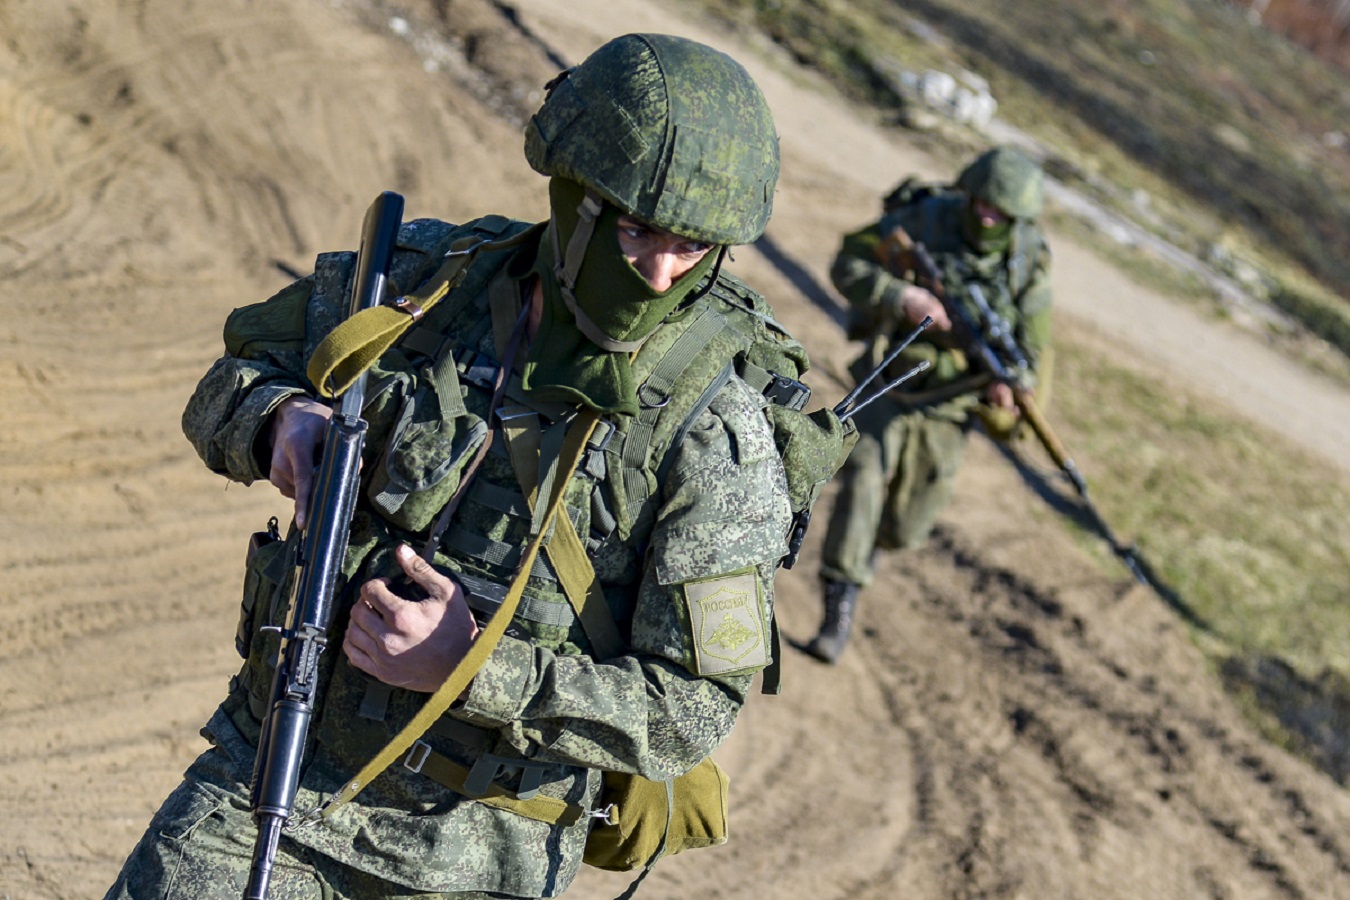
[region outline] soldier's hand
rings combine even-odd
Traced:
[[[985,402],[991,406],[1017,414],[1019,411],[1014,398],[1012,389],[1009,385],[1002,382],[994,382],[985,390]]]
[[[405,544],[395,554],[407,577],[426,597],[412,601],[397,594],[390,579],[375,579],[364,584],[352,612],[343,643],[344,652],[353,666],[385,683],[415,691],[435,692],[465,654],[479,631],[458,584],[437,571]]]
[[[271,419],[271,463],[268,479],[286,497],[295,500],[294,516],[297,527],[304,528],[313,476],[326,431],[328,421],[332,414],[331,408],[308,397],[292,397],[282,402],[273,413]]]
[[[929,291],[916,285],[907,285],[903,290],[900,297],[901,311],[912,324],[918,325],[927,317],[931,317],[933,321],[930,327],[938,331],[947,331],[951,329],[951,322],[946,310],[940,300]]]

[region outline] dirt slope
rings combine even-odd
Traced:
[[[462,219],[486,211],[541,217],[544,185],[521,161],[519,121],[545,79],[611,34],[638,29],[677,31],[728,48],[750,65],[769,93],[784,141],[785,176],[767,243],[738,252],[737,271],[764,289],[818,359],[820,399],[835,400],[846,354],[824,277],[837,234],[872,214],[877,186],[903,171],[950,171],[857,118],[761,47],[743,48],[650,0],[521,1],[517,27],[489,0],[408,4],[404,15],[435,25],[440,10],[460,43],[446,42],[351,0],[258,3],[245,0],[12,0],[0,10],[0,271],[6,286],[0,334],[0,850],[0,898],[98,898],[185,764],[205,746],[196,734],[236,665],[230,643],[245,535],[285,506],[265,488],[229,488],[202,468],[179,432],[178,415],[196,380],[218,353],[223,315],[285,283],[276,263],[303,269],[318,251],[352,245],[365,204],[385,187],[407,195],[410,214]],[[1331,780],[1263,743],[1235,712],[1164,605],[1120,578],[1105,578],[988,447],[977,443],[934,547],[920,556],[888,560],[866,601],[857,649],[835,670],[789,654],[784,697],[755,699],[720,757],[733,776],[733,843],[664,862],[640,897],[879,897],[1350,898],[1350,800]],[[815,623],[815,529],[799,568],[780,576],[781,618],[789,636],[805,636]],[[1058,255],[1063,286],[1113,284],[1125,303],[1159,304],[1077,248]],[[1067,308],[1060,324],[1066,339],[1098,329],[1129,340],[1129,320],[1097,325],[1090,309]],[[581,898],[613,897],[625,879],[587,870],[572,893]]]

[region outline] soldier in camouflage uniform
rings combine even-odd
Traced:
[[[409,721],[461,657],[511,580],[534,515],[529,501],[557,435],[586,406],[603,416],[562,500],[624,644],[608,656],[581,626],[549,555],[538,557],[511,627],[460,699],[425,733],[403,765],[391,767],[330,818],[287,826],[272,878],[273,897],[552,897],[566,890],[581,862],[604,770],[664,780],[695,767],[727,737],[757,673],[772,661],[773,572],[784,553],[794,507],[771,393],[804,372],[806,358],[755,293],[719,268],[728,246],[755,241],[767,224],[780,161],[774,124],[762,94],[740,64],[701,44],[664,35],[625,35],[558,77],[527,129],[526,159],[550,180],[551,220],[534,225],[491,216],[460,226],[424,219],[403,225],[389,281],[403,295],[430,279],[449,249],[485,241],[461,283],[371,368],[364,416],[370,424],[340,606],[295,811],[304,812],[335,792]],[[353,254],[324,254],[312,275],[228,318],[225,354],[202,379],[184,414],[185,431],[210,469],[244,484],[269,479],[304,512],[315,449],[329,414],[305,374],[316,345],[344,315]],[[247,876],[254,835],[248,786],[297,544],[295,532],[251,557],[239,643],[246,664],[203,732],[211,744],[156,815],[108,897],[238,898]],[[809,491],[814,494],[842,458],[839,422],[801,415],[838,454]],[[437,521],[487,432],[495,435],[448,521]],[[399,578],[418,585],[426,599],[405,600]],[[506,373],[499,406],[490,409],[500,373]]]
[[[916,282],[912,260],[896,240],[897,230],[926,246],[939,269],[948,302],[968,302],[966,286],[977,283],[995,311],[1009,323],[1029,365],[1026,384],[1035,386],[1039,376],[1044,404],[1050,323],[1049,251],[1036,221],[1043,202],[1043,175],[1038,163],[1016,148],[997,147],[980,155],[962,171],[953,187],[923,186],[909,179],[888,196],[882,219],[846,236],[831,269],[831,280],[850,305],[850,338],[866,340],[866,349],[852,369],[856,379],[866,375],[898,340],[930,315],[935,323],[893,363],[887,374],[893,377],[926,360],[931,367],[856,416],[859,439],[841,472],[841,483],[824,542],[821,571],[825,613],[818,633],[803,649],[823,662],[836,663],[848,642],[861,589],[872,581],[875,551],[922,547],[950,498],[969,432],[978,420],[995,439],[1007,439],[1016,429],[1018,413],[1009,388],[972,366],[940,300]]]

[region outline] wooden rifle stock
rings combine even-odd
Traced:
[[[897,228],[885,237],[878,255],[888,267],[908,258],[912,263],[916,281],[941,301],[973,355],[995,380],[1008,385],[1022,417],[1052,460],[1070,481],[1095,529],[1127,567],[1138,582],[1151,588],[1170,602],[1175,602],[1175,593],[1160,583],[1140,557],[1135,547],[1120,540],[1099,512],[1089,495],[1087,482],[1064,444],[1055,433],[1030,391],[1021,382],[1020,373],[1005,363],[980,326],[963,306],[948,296],[936,263],[923,243],[915,241],[903,229]],[[981,308],[988,308],[978,294],[975,298]],[[978,285],[971,285],[972,293],[979,290]],[[899,277],[904,272],[892,270]]]

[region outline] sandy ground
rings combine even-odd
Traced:
[[[405,193],[409,213],[460,220],[486,211],[541,218],[544,182],[523,164],[518,118],[546,79],[614,33],[663,29],[704,39],[741,57],[765,86],[783,137],[785,173],[767,242],[737,252],[736,271],[763,289],[817,358],[819,398],[833,401],[848,353],[824,276],[839,233],[872,215],[878,190],[906,171],[947,176],[956,162],[931,159],[867,123],[764,47],[744,46],[651,0],[520,0],[516,26],[489,0],[408,3],[411,32],[360,2],[228,0],[12,0],[0,7],[0,423],[0,898],[99,898],[160,801],[204,744],[197,733],[236,667],[231,640],[246,535],[286,506],[266,488],[227,487],[200,465],[177,426],[185,398],[220,349],[219,329],[229,309],[265,296],[286,282],[277,264],[305,269],[319,250],[353,246],[364,207],[383,188]],[[890,898],[895,897],[1350,898],[1350,798],[1330,779],[1265,743],[1238,715],[1166,606],[1116,572],[1103,573],[989,446],[977,442],[934,545],[922,555],[887,560],[866,598],[857,645],[837,669],[788,655],[784,696],[755,698],[720,758],[733,777],[732,843],[663,862],[639,895],[654,898]],[[1098,262],[1075,235],[1055,234],[1061,333],[1181,380],[1350,467],[1347,398],[1250,339],[1169,305]],[[788,636],[806,636],[815,624],[817,527],[797,568],[780,576],[780,617]],[[570,895],[613,897],[626,879],[588,870]],[[1206,358],[1235,360],[1216,375]]]

